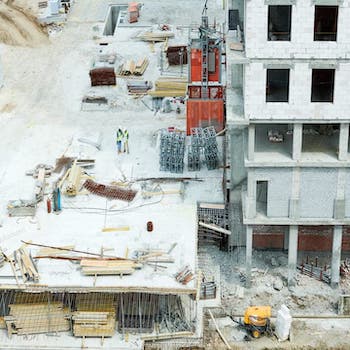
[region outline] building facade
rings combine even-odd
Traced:
[[[350,1],[334,0],[234,0],[229,3],[229,31],[227,43],[228,84],[227,91],[227,118],[229,133],[231,178],[230,183],[231,198],[234,210],[241,211],[234,214],[232,245],[246,245],[247,284],[250,284],[253,233],[281,232],[274,243],[288,250],[289,284],[293,286],[299,248],[306,244],[308,250],[317,250],[318,241],[325,240],[325,231],[331,255],[332,286],[338,286],[342,247],[347,250],[347,227],[350,223],[350,207],[349,100],[347,93],[350,77]],[[306,226],[314,237],[308,243],[301,240]]]

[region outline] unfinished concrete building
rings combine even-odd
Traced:
[[[348,250],[350,215],[349,124],[347,86],[350,77],[349,40],[349,26],[350,14],[349,1],[323,0],[304,1],[288,0],[236,0],[229,2],[229,32],[227,42],[228,79],[227,96],[227,116],[231,152],[230,163],[231,167],[230,190],[234,211],[232,246],[246,246],[246,264],[247,284],[250,285],[253,248],[278,249],[288,250],[288,283],[293,286],[299,251],[330,251],[329,260],[331,267],[331,284],[336,287],[339,282],[339,269],[342,250]]]

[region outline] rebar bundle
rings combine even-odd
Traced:
[[[201,166],[201,154],[204,153],[205,162],[208,170],[217,169],[219,161],[218,154],[218,145],[216,139],[216,133],[215,128],[212,126],[205,128],[191,128],[191,134],[190,138],[191,142],[188,148],[188,171],[196,171],[200,170]]]
[[[135,198],[137,192],[133,190],[128,190],[121,188],[117,186],[111,186],[97,183],[90,179],[88,179],[84,182],[83,187],[85,188],[90,192],[96,195],[112,199],[117,199],[125,201],[130,202]]]
[[[184,167],[185,140],[185,133],[180,131],[174,131],[162,130],[161,134],[160,147],[160,171],[169,171],[172,173],[183,173]]]
[[[204,152],[205,160],[208,170],[212,170],[217,168],[218,166],[219,161],[218,156],[218,145],[216,139],[216,133],[215,128],[212,126],[204,129],[203,128],[204,142]]]

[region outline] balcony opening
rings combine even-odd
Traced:
[[[268,188],[268,181],[257,181],[256,186],[257,191],[256,196],[256,204],[257,208],[256,209],[257,213],[267,216],[267,208]]]
[[[335,69],[312,69],[312,83],[311,102],[333,102],[334,96],[334,87]]]
[[[268,7],[268,41],[291,41],[291,21],[292,5],[274,5]]]
[[[339,138],[340,124],[303,124],[302,149],[302,158],[315,156],[321,160],[320,157],[332,157],[332,159],[338,159]]]
[[[255,152],[258,160],[259,159],[259,155],[263,156],[263,152],[267,154],[265,155],[271,159],[271,156],[283,156],[291,158],[292,154],[292,125],[284,124],[256,124],[255,127]]]
[[[337,30],[338,10],[338,6],[315,6],[314,34],[314,41],[337,41]]]
[[[266,102],[289,102],[289,75],[290,69],[267,69],[266,88]]]

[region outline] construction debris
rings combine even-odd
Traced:
[[[100,110],[104,111],[109,109],[109,101],[106,97],[102,96],[84,96],[82,100],[82,107],[81,107],[83,111],[89,111]]]
[[[7,205],[8,215],[13,217],[16,216],[35,216],[37,205],[37,201],[35,200],[23,200],[19,199],[17,200],[10,200]]]
[[[14,334],[23,335],[45,333],[69,331],[70,330],[70,326],[68,318],[69,316],[69,309],[64,307],[62,302],[41,302],[43,303],[11,304],[9,306],[10,311],[9,315],[4,317],[7,329],[8,335],[10,337]]]
[[[137,193],[137,191],[133,191],[135,190],[121,188],[117,186],[106,185],[97,183],[90,179],[88,179],[84,182],[83,187],[85,188],[90,192],[96,195],[104,197],[111,199],[118,199],[124,201],[130,202],[133,201]]]
[[[78,141],[82,143],[88,144],[94,147],[98,150],[101,150],[102,137],[102,133],[99,133],[95,136],[98,136],[94,139],[93,139],[90,137],[80,137],[79,136]]]
[[[318,260],[316,257],[315,262],[311,261],[309,261],[309,257],[307,257],[306,262],[302,261],[302,264],[298,265],[297,264],[297,268],[300,272],[301,273],[329,284],[331,283],[331,272],[329,266],[325,265],[323,266],[325,267],[319,267],[318,264]]]
[[[136,95],[144,95],[148,93],[146,92],[152,88],[152,83],[148,81],[141,81],[135,80],[131,80],[127,82],[127,87],[129,94]]]
[[[175,275],[175,279],[180,283],[185,285],[189,283],[195,277],[188,265],[182,269]]]
[[[28,171],[27,170],[25,174],[28,176],[33,176],[34,178],[38,178],[40,170],[44,168],[45,170],[45,177],[47,177],[51,176],[53,170],[53,166],[45,164],[39,164],[33,169]]]
[[[215,282],[213,281],[208,281],[210,282],[203,281],[200,285],[200,299],[202,300],[211,299],[215,299],[216,297],[216,293],[217,287]]]
[[[165,31],[161,31],[155,32],[147,31],[149,32],[144,32],[137,35],[135,38],[143,41],[152,42],[161,42],[165,41],[170,38],[172,38],[175,36],[173,32]]]
[[[187,87],[187,79],[183,78],[163,77],[162,77],[155,81],[155,90],[150,91],[147,93],[153,97],[183,97],[186,95]]]

